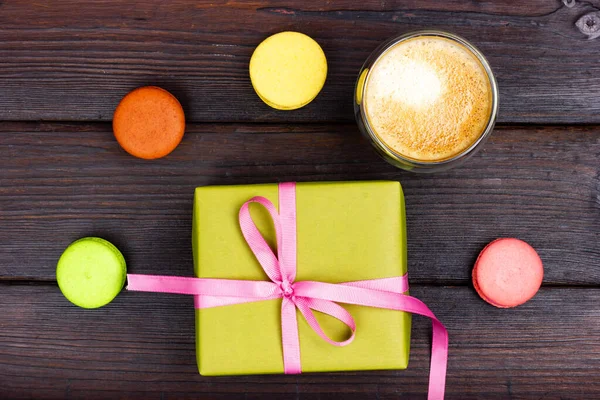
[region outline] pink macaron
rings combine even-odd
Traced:
[[[510,308],[523,304],[534,296],[540,288],[543,278],[543,267],[541,259],[535,250],[528,244],[521,240],[513,238],[501,238],[490,243],[481,252],[473,268],[472,277],[474,287],[478,294],[487,302],[499,308]]]

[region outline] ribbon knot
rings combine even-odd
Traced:
[[[283,297],[294,300],[293,299],[294,295],[293,285],[289,282],[287,281],[283,281],[280,286],[280,288],[283,294]]]
[[[284,373],[289,374],[301,373],[301,366],[296,307],[310,326],[322,339],[335,346],[346,346],[354,340],[356,329],[354,318],[337,302],[408,312],[429,317],[432,322],[432,347],[428,398],[432,400],[444,398],[448,345],[448,335],[446,329],[424,303],[413,297],[404,294],[408,289],[408,281],[406,276],[350,282],[334,283],[311,281],[296,281],[296,210],[295,183],[280,183],[279,188],[279,213],[269,200],[263,197],[254,197],[242,205],[239,214],[240,228],[246,241],[271,282],[265,281],[237,280],[138,275],[128,274],[128,290],[175,293],[195,295],[195,308],[206,308],[281,298],[281,319]],[[250,203],[258,203],[268,211],[275,227],[277,248],[276,256],[257,228],[250,214],[249,207]],[[318,311],[338,319],[350,329],[350,337],[343,341],[334,341],[325,334],[312,311]]]

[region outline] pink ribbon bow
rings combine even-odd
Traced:
[[[287,375],[301,373],[301,364],[296,309],[300,311],[312,329],[323,339],[334,346],[346,346],[353,341],[356,329],[355,321],[349,313],[336,302],[396,310],[426,316],[432,320],[432,348],[428,398],[432,400],[444,398],[448,347],[448,331],[423,302],[413,297],[404,294],[408,289],[407,276],[335,284],[312,281],[295,282],[296,270],[296,202],[295,183],[280,183],[279,188],[280,213],[267,198],[255,197],[244,203],[240,210],[239,221],[243,235],[258,261],[271,281],[229,280],[128,274],[128,290],[195,295],[195,308],[205,308],[282,298],[281,317],[284,371]],[[275,227],[277,243],[277,255],[275,255],[255,225],[250,215],[249,203],[257,203],[265,207],[271,216]],[[338,319],[348,326],[352,333],[348,339],[340,342],[330,339],[324,332],[313,314],[313,310],[327,314]]]

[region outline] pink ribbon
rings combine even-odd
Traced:
[[[444,398],[448,348],[448,331],[424,303],[413,297],[404,294],[408,289],[407,276],[333,284],[313,281],[295,281],[296,271],[296,200],[295,183],[280,183],[279,188],[280,213],[267,198],[255,197],[244,203],[239,212],[239,221],[243,235],[258,261],[271,281],[259,281],[197,278],[128,274],[128,290],[195,295],[195,308],[205,308],[282,298],[281,317],[284,371],[287,375],[301,373],[301,364],[296,309],[300,311],[312,329],[327,342],[336,346],[345,346],[351,343],[355,337],[356,325],[351,315],[336,302],[409,312],[425,316],[432,320],[432,348],[428,400]],[[271,216],[275,227],[277,243],[277,255],[275,255],[255,225],[249,211],[249,203],[257,203],[265,207]],[[322,329],[312,310],[327,314],[346,324],[352,332],[350,337],[343,341],[331,340]]]

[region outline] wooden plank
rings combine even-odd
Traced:
[[[600,52],[600,39],[588,40],[573,24],[581,15],[600,8],[600,2],[578,2],[570,9],[558,1],[499,2],[419,1],[304,2],[300,1],[229,2],[143,1],[123,3],[119,1],[85,2],[71,0],[50,4],[30,1],[0,2],[0,120],[111,120],[115,106],[125,93],[139,85],[156,84],[171,90],[182,101],[189,121],[276,121],[280,122],[353,121],[352,95],[357,72],[369,53],[387,38],[405,32],[426,28],[449,30],[470,39],[487,55],[496,73],[501,93],[500,122],[527,123],[600,123],[600,67],[595,56]],[[294,112],[275,111],[264,105],[253,92],[247,72],[249,59],[255,46],[268,35],[283,30],[299,30],[312,36],[323,46],[329,61],[329,76],[323,92],[311,105]]]
[[[422,318],[414,317],[410,366],[404,371],[310,374],[299,376],[283,376],[200,377],[197,373],[195,362],[193,301],[183,296],[124,292],[110,305],[97,310],[86,310],[70,305],[55,286],[0,285],[0,298],[3,309],[0,318],[0,393],[9,398],[123,398],[142,397],[150,399],[207,397],[217,399],[257,398],[271,394],[281,399],[294,393],[299,399],[326,398],[396,398],[400,396],[423,398],[426,391],[430,348],[430,323]],[[600,371],[600,312],[597,305],[600,301],[600,289],[543,288],[533,300],[515,309],[505,310],[497,309],[481,301],[471,288],[416,286],[411,293],[426,302],[450,330],[450,353],[447,384],[448,398],[600,398],[600,383],[597,378]]]
[[[267,125],[191,125],[179,149],[166,158],[149,162],[132,157],[121,150],[112,135],[110,125],[3,123],[0,127],[0,280],[54,280],[56,260],[70,242],[84,236],[97,235],[112,241],[125,253],[131,272],[188,275],[192,274],[191,223],[193,188],[204,185],[260,183],[284,181],[361,180],[386,179],[400,180],[406,192],[410,275],[412,283],[467,284],[474,260],[485,244],[497,237],[519,237],[531,243],[539,252],[545,264],[545,284],[600,284],[598,235],[600,231],[600,177],[598,162],[600,151],[600,127],[535,128],[499,127],[483,150],[460,168],[442,174],[418,175],[398,170],[379,159],[362,138],[354,125],[305,125],[294,127]]]

